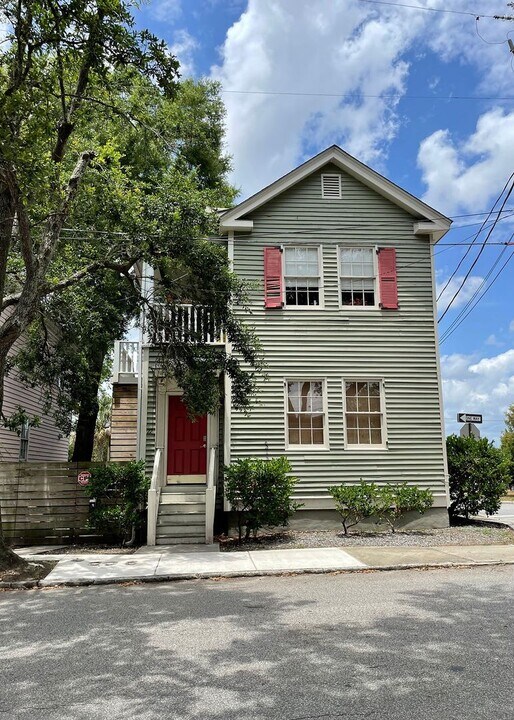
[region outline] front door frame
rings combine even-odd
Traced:
[[[165,486],[167,482],[168,434],[168,418],[169,396],[182,396],[183,392],[174,381],[166,381],[158,380],[156,411],[156,448],[163,448],[164,460],[162,464],[162,470],[161,485]],[[210,470],[210,448],[215,446],[219,453],[219,410],[214,414],[207,414],[206,466],[206,483]],[[217,483],[218,471],[218,464],[216,461],[214,469],[214,477],[215,483]]]

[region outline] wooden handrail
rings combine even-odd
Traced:
[[[206,544],[213,544],[213,539],[214,521],[216,498],[216,485],[214,484],[214,480],[216,456],[216,447],[211,447],[209,455],[209,460],[207,482],[205,501],[205,538]]]
[[[152,474],[150,488],[148,494],[147,527],[147,545],[152,546],[156,546],[157,519],[162,482],[162,474],[161,469],[163,452],[163,448],[157,448],[155,454]]]

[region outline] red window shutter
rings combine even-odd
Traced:
[[[276,247],[264,247],[264,278],[265,308],[281,308],[283,303],[282,301],[283,293],[282,260],[282,254],[280,248]]]
[[[398,309],[398,294],[397,279],[396,256],[396,250],[393,248],[381,248],[378,252],[378,266],[380,297],[380,306],[384,309]]]

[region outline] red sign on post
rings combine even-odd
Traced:
[[[92,474],[88,471],[81,471],[78,475],[77,480],[78,484],[83,487],[88,486],[91,475]]]

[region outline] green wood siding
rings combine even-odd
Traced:
[[[407,481],[431,488],[437,496],[437,505],[445,505],[445,467],[441,424],[433,309],[432,272],[428,239],[413,235],[414,217],[342,172],[342,200],[321,199],[321,173],[341,171],[329,164],[246,217],[254,221],[253,233],[235,234],[234,271],[257,285],[251,292],[251,315],[246,319],[255,326],[268,362],[268,377],[259,384],[256,403],[249,416],[233,410],[231,420],[231,460],[247,456],[273,456],[285,453],[284,378],[326,379],[328,406],[329,450],[287,451],[300,482],[297,493],[307,508],[330,507],[327,485],[361,480]],[[263,248],[267,245],[322,244],[324,309],[303,309],[263,310]],[[337,246],[341,244],[349,246],[372,245],[397,248],[399,311],[339,308]],[[384,379],[388,446],[387,450],[345,450],[342,379],[346,376]]]

